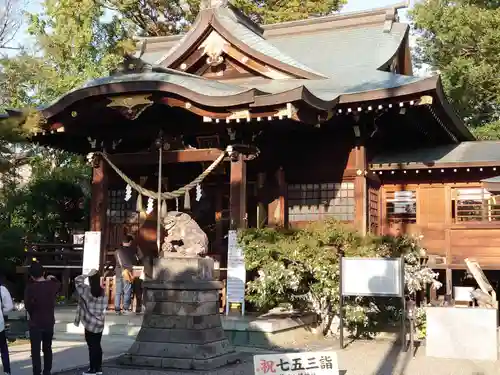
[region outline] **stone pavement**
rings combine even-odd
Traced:
[[[399,347],[388,341],[361,341],[350,344],[347,348],[342,351],[338,350],[337,344],[329,340],[324,340],[322,345],[315,345],[304,350],[334,350],[338,352],[341,375],[483,375],[500,375],[500,362],[480,362],[460,360],[448,360],[425,357],[425,348],[417,349],[414,359],[411,354],[401,353]],[[243,363],[212,371],[174,371],[142,370],[117,368],[112,360],[104,367],[104,375],[185,375],[189,373],[197,373],[205,375],[253,375],[252,354],[261,353],[272,353],[271,351],[262,349],[244,348],[237,348],[245,352],[245,359]],[[72,375],[81,374],[80,370],[62,372],[60,375]],[[283,351],[297,351],[297,349],[283,349]],[[62,356],[56,357],[56,362]]]
[[[82,335],[64,335],[56,333],[53,345],[53,352],[54,356],[53,365],[53,373],[54,373],[85,366],[88,364],[88,353],[86,344]],[[30,344],[22,344],[20,345],[13,345],[9,347],[12,372],[13,375],[32,375],[32,364],[30,354]],[[133,342],[133,338],[127,337],[103,337],[102,343],[105,360],[109,360],[121,354],[127,350]]]

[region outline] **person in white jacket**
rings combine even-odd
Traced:
[[[0,314],[0,347],[1,359],[5,375],[10,375],[11,371],[10,364],[9,351],[8,347],[6,334],[5,329],[5,317],[7,313],[13,310],[13,302],[10,294],[8,290],[5,286],[1,285],[0,288],[0,306],[2,314]]]

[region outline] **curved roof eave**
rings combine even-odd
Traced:
[[[436,76],[422,79],[395,87],[375,89],[366,91],[353,92],[353,93],[342,94],[339,101],[341,104],[346,103],[352,103],[373,100],[382,100],[390,98],[428,92],[436,89],[436,85],[440,77]]]
[[[207,95],[189,89],[178,84],[163,81],[147,80],[140,81],[134,80],[129,81],[112,82],[99,85],[84,87],[73,91],[64,96],[51,105],[41,109],[42,114],[47,119],[56,115],[75,103],[90,97],[121,94],[146,92],[150,93],[155,92],[159,92],[175,94],[183,97],[198,104],[214,107],[223,107],[243,105],[247,105],[254,102],[255,95],[259,93],[256,89],[246,89],[234,87],[242,90],[231,93],[224,93],[222,89],[219,95]]]
[[[439,78],[438,76],[422,79],[395,87],[375,89],[342,94],[342,93],[332,95],[331,99],[326,100],[319,97],[315,93],[314,87],[307,87],[307,82],[298,87],[276,93],[257,96],[252,107],[268,106],[282,104],[295,101],[303,101],[315,108],[321,110],[329,110],[339,104],[345,104],[381,100],[422,93],[427,93],[436,89]],[[262,86],[262,91],[266,91],[264,86]]]
[[[324,100],[318,97],[303,85],[298,87],[276,93],[256,96],[255,101],[251,106],[254,107],[261,107],[272,106],[301,101],[318,110],[327,111],[333,108],[338,102],[338,97],[334,98],[331,100]]]
[[[454,125],[456,129],[460,134],[463,141],[473,141],[477,139],[474,136],[466,126],[462,119],[458,115],[446,97],[443,89],[441,77],[438,76],[438,79],[436,85],[436,94],[439,101],[442,107],[446,114]]]

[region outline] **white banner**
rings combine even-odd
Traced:
[[[310,352],[286,353],[263,355],[254,355],[254,374],[257,375],[320,375],[330,375],[339,374],[337,353],[332,351],[326,352]]]
[[[101,245],[101,231],[89,231],[85,232],[84,239],[83,262],[82,269],[83,267],[83,274],[87,274],[91,269],[99,270],[100,265]]]

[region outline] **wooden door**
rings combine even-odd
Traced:
[[[381,214],[380,206],[380,183],[376,181],[367,180],[368,188],[368,195],[367,199],[368,211],[368,232],[376,235],[380,234],[380,212]]]

